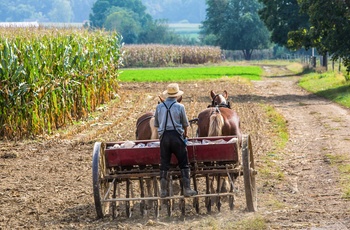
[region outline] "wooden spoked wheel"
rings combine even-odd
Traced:
[[[247,135],[243,137],[242,142],[242,156],[243,172],[244,182],[246,201],[247,209],[249,212],[253,212],[257,211],[257,194],[255,178],[256,171],[255,170],[253,154],[251,140],[249,135]]]
[[[109,202],[104,202],[104,197],[107,192],[110,182],[108,182],[105,178],[107,173],[105,157],[103,149],[104,149],[104,145],[100,142],[96,142],[94,146],[93,152],[92,171],[93,190],[95,205],[97,216],[98,218],[102,218],[107,214],[109,213]]]

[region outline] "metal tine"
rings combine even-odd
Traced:
[[[107,198],[110,192],[115,180],[117,179],[113,179],[112,183],[110,183],[107,191],[104,197],[104,200],[107,200]]]

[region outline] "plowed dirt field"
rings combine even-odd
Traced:
[[[118,94],[120,99],[100,108],[98,112],[89,120],[70,127],[50,137],[43,137],[35,140],[9,141],[0,141],[0,229],[186,229],[242,229],[247,225],[258,222],[267,229],[350,229],[350,203],[342,198],[341,183],[337,169],[330,164],[326,154],[343,154],[349,156],[350,152],[349,130],[350,126],[350,111],[305,91],[296,86],[298,78],[283,67],[271,66],[263,66],[267,77],[260,81],[249,83],[242,80],[227,78],[209,81],[179,82],[180,89],[184,91],[183,100],[189,119],[195,118],[198,113],[210,104],[209,90],[220,93],[224,90],[228,91],[232,107],[240,115],[243,134],[251,134],[257,171],[258,209],[256,213],[245,212],[244,188],[239,180],[237,185],[240,190],[237,194],[235,208],[232,212],[224,202],[220,213],[213,207],[211,214],[207,214],[204,207],[198,215],[190,205],[186,209],[186,217],[182,218],[176,211],[172,217],[167,217],[166,208],[161,209],[159,218],[155,218],[152,210],[143,218],[136,208],[130,218],[125,217],[97,219],[95,209],[92,190],[92,152],[95,141],[114,141],[135,140],[135,131],[136,119],[144,112],[154,110],[158,101],[158,96],[166,87],[167,83],[122,83]],[[290,138],[285,149],[276,149],[274,142],[276,135],[266,113],[266,105],[272,105],[287,121]],[[270,167],[265,165],[268,156],[274,164]],[[265,172],[259,172],[259,168],[264,168]]]

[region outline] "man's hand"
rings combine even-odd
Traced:
[[[186,128],[185,126],[183,135],[184,139],[188,138],[187,131],[187,126]]]

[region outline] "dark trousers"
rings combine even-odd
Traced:
[[[165,131],[162,136],[160,143],[160,153],[161,161],[160,170],[163,171],[168,171],[170,167],[170,164],[172,153],[177,157],[178,163],[180,169],[185,169],[189,168],[188,157],[187,149],[185,144],[183,140],[178,132],[174,130],[168,130],[170,131]]]

